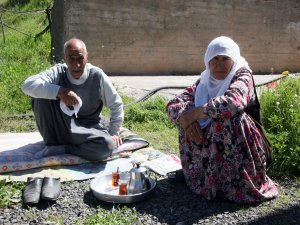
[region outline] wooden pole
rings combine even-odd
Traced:
[[[0,15],[0,21],[2,29],[2,33],[3,37],[4,47],[6,44],[5,34],[3,22],[1,14]]]

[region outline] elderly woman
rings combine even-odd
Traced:
[[[231,39],[223,36],[215,39],[208,45],[204,60],[206,68],[201,74],[200,82],[186,88],[182,94],[176,97],[167,104],[167,112],[172,122],[178,126],[179,132],[179,147],[184,177],[189,188],[194,192],[209,200],[218,197],[224,198],[241,203],[250,203],[275,198],[278,194],[277,186],[266,174],[266,155],[262,145],[263,141],[253,118],[260,120],[259,111],[259,105],[256,94],[251,70],[246,61],[240,54],[239,46]]]

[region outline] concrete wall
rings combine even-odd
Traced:
[[[52,17],[53,22],[52,37],[54,52],[58,60],[62,58],[63,44],[67,39],[75,36],[85,41],[89,54],[90,62],[102,68],[109,74],[115,75],[170,74],[198,74],[204,67],[203,56],[208,43],[214,38],[221,35],[225,35],[234,39],[240,46],[242,55],[246,58],[253,70],[257,74],[276,72],[280,72],[287,69],[294,72],[300,71],[300,0],[294,0],[161,0],[55,0]]]

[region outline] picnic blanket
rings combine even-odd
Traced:
[[[181,163],[177,156],[165,154],[158,150],[152,149],[147,141],[131,132],[127,128],[122,128],[120,135],[123,140],[123,144],[118,148],[114,150],[113,155],[108,159],[100,162],[91,162],[77,156],[66,154],[51,156],[37,159],[33,156],[37,151],[41,150],[45,145],[42,138],[38,132],[28,133],[4,133],[0,134],[0,180],[5,179],[7,182],[12,181],[26,181],[28,176],[35,177],[60,177],[61,181],[82,180],[110,173],[119,167],[119,171],[129,171],[132,167],[132,161],[139,161],[149,168],[158,173],[164,175],[166,172],[175,170],[181,167]],[[161,163],[156,160],[162,160],[169,161],[169,166],[162,168]]]

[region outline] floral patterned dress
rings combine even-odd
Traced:
[[[277,186],[266,174],[266,159],[265,154],[262,148],[262,139],[251,117],[244,111],[248,105],[255,103],[256,94],[252,76],[249,71],[244,69],[237,72],[233,78],[229,87],[223,96],[219,96],[209,100],[204,106],[204,111],[212,120],[210,126],[205,128],[204,132],[205,136],[203,144],[198,145],[190,140],[189,136],[178,124],[178,120],[182,113],[194,108],[194,96],[196,89],[196,84],[186,88],[182,94],[176,97],[167,104],[167,110],[170,120],[177,125],[179,130],[179,147],[183,170],[188,187],[194,192],[204,197],[209,200],[217,196],[226,198],[233,201],[241,203],[250,203],[275,198],[278,194]]]

